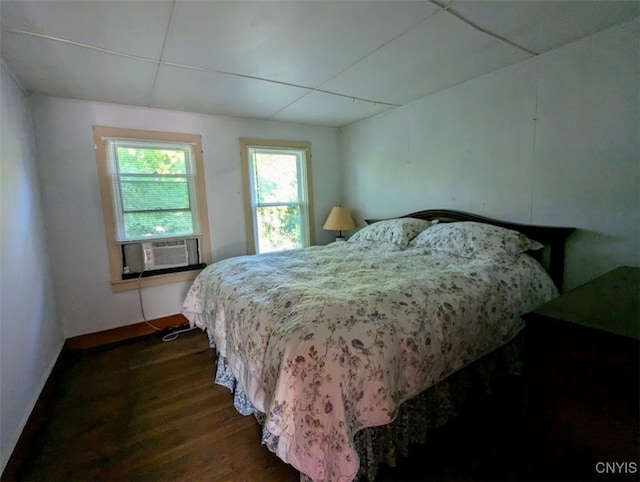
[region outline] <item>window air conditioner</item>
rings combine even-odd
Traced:
[[[189,265],[189,260],[186,240],[167,241],[162,241],[142,243],[142,247],[144,259],[144,271],[185,266]]]

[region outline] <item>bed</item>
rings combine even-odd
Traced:
[[[561,283],[564,242],[572,229],[514,224],[450,210],[426,210],[391,219],[372,220],[347,241],[297,250],[231,258],[212,264],[196,278],[186,297],[181,311],[193,325],[205,330],[218,354],[216,381],[233,391],[235,408],[244,415],[254,414],[263,426],[262,442],[281,459],[299,469],[303,480],[349,481],[359,478],[374,479],[377,464],[383,460],[392,463],[396,454],[405,452],[408,443],[424,438],[425,427],[443,424],[463,399],[470,372],[481,373],[486,380],[495,375],[497,365],[514,368],[518,359],[514,346],[523,325],[520,316],[557,295]]]

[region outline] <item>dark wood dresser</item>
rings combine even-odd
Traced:
[[[526,477],[538,480],[636,480],[640,479],[639,406],[640,268],[624,266],[615,269],[560,296],[525,316],[526,326],[522,431],[527,471]]]

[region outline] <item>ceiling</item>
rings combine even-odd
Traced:
[[[0,0],[2,59],[17,81],[26,92],[78,99],[240,117],[340,127],[405,104],[435,92],[561,46],[582,37],[640,15],[640,1],[399,1],[168,1],[66,0],[30,1]]]

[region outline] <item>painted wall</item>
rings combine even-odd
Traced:
[[[367,217],[389,217],[427,208],[451,208],[511,221],[578,228],[568,243],[565,288],[574,287],[616,266],[626,264],[640,266],[640,161],[639,86],[640,19],[603,31],[538,57],[461,84],[380,116],[343,128],[341,132],[345,204],[353,209],[360,223]]]
[[[92,133],[92,125],[100,125],[152,130],[197,133],[202,135],[208,210],[214,261],[246,253],[246,244],[239,144],[239,137],[245,137],[311,141],[312,148],[312,171],[316,244],[327,244],[336,233],[322,231],[321,227],[333,204],[340,202],[339,171],[340,155],[338,130],[267,121],[257,121],[47,97],[33,97],[32,106],[38,149],[38,169],[43,181],[44,210],[52,255],[52,265],[60,317],[66,338],[143,321],[137,290],[113,294],[109,282],[109,271]],[[178,313],[191,282],[182,282],[142,290],[145,314],[149,320]]]
[[[0,172],[0,321],[0,473],[4,469],[12,451],[59,354],[64,341],[57,317],[41,203],[40,191],[36,169],[32,123],[27,99],[2,62],[0,69],[0,151],[1,155]]]

